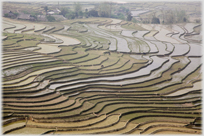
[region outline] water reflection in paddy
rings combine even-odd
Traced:
[[[152,70],[154,70],[158,68],[169,59],[160,58],[156,56],[152,56],[153,62],[151,64],[144,68],[139,70],[139,71],[134,72],[129,74],[125,74],[120,76],[104,77],[91,79],[76,81],[68,83],[54,84],[50,85],[49,89],[54,89],[60,86],[66,85],[77,84],[75,83],[89,82],[104,81],[102,80],[110,81],[114,81],[128,79],[137,77],[146,75],[150,74]],[[81,85],[77,85],[73,87],[73,86],[66,88],[67,89],[72,89],[77,87],[81,87],[85,85],[88,85],[86,84],[83,85],[79,84]],[[111,83],[106,82],[108,83],[104,83],[107,84],[114,84],[110,82]],[[117,81],[115,84],[120,85]],[[88,83],[91,84],[93,83]]]

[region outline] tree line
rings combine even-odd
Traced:
[[[149,23],[154,24],[167,24],[184,23],[189,22],[188,17],[189,19],[189,17],[186,12],[185,10],[180,10],[174,9],[176,10],[171,9],[167,10],[153,11],[145,17],[148,19],[144,19],[142,16],[140,19],[142,22],[140,23],[144,23],[149,24]],[[161,13],[158,15],[156,15],[157,12]]]
[[[86,8],[85,10],[82,10],[82,6],[79,2],[75,2],[73,6],[73,10],[67,7],[64,7],[60,8],[60,12],[61,11],[59,14],[64,16],[65,18],[70,19],[86,18],[93,17],[99,17],[114,18],[129,21],[133,21],[134,23],[139,22],[144,23],[161,24],[159,23],[166,24],[170,24],[179,23],[188,22],[188,15],[187,15],[185,10],[172,10],[174,9],[169,10],[165,10],[163,9],[159,11],[153,11],[148,15],[147,16],[148,19],[145,19],[141,17],[140,20],[135,20],[137,19],[133,18],[131,13],[128,7],[122,6],[116,7],[118,6],[114,3],[110,2],[101,2],[97,4],[90,10]],[[52,21],[55,19],[50,16],[47,16],[48,21]],[[44,9],[47,15],[48,8],[47,5]],[[156,16],[156,12],[160,12],[160,14]]]
[[[60,8],[61,13],[60,11],[59,15],[63,15],[65,18],[70,19],[84,18],[95,17],[102,17],[111,18],[115,18],[123,20],[131,21],[132,19],[132,17],[129,9],[124,7],[125,6],[120,6],[119,8],[115,8],[115,4],[110,2],[103,2],[96,4],[95,4],[94,8],[90,10],[86,8],[85,10],[82,10],[82,6],[79,2],[75,2],[73,6],[73,10],[67,7],[64,7]],[[47,16],[48,7],[46,6],[44,8]],[[51,17],[46,17],[49,18]]]

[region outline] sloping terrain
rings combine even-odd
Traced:
[[[132,23],[124,26],[123,22],[119,20],[107,18],[93,18],[87,19],[69,20],[58,23],[40,24],[35,23],[34,26],[20,21],[16,22],[9,19],[3,18],[2,57],[2,98],[3,134],[201,134],[202,92],[201,79],[202,81],[202,46],[200,42],[202,39],[193,40],[193,36],[190,36],[200,24],[186,24],[174,25],[171,32],[165,25],[140,25]],[[170,35],[168,34],[176,30],[178,33]]]

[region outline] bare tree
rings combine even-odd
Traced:
[[[175,16],[176,17],[174,12],[172,10],[168,10],[164,13],[165,19],[166,24],[171,24],[175,23],[176,20]]]
[[[104,17],[111,17],[111,4],[108,2],[103,2],[99,4],[96,8],[100,9],[99,10],[99,16]]]

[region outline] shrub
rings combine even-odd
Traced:
[[[68,8],[62,8],[60,13],[59,14],[64,16],[65,18],[67,13],[68,14],[70,12],[71,12]]]
[[[132,20],[133,23],[138,23],[138,22],[134,17]]]
[[[8,17],[10,15],[7,13],[3,15],[6,17]]]
[[[125,16],[121,13],[116,14],[119,16],[116,18],[123,20],[125,20]]]
[[[127,21],[131,21],[132,19],[132,15],[129,11],[127,18]]]
[[[55,20],[56,19],[52,16],[47,16],[48,21],[50,22],[54,22]]]
[[[75,17],[75,13],[74,12],[70,12],[66,14],[65,17],[69,19],[74,19]]]
[[[160,24],[160,22],[159,18],[153,17],[152,20],[152,24]]]
[[[94,10],[90,10],[88,13],[89,16],[98,17],[98,11]]]
[[[196,19],[195,22],[197,23],[201,23],[201,20],[200,19]]]
[[[14,14],[16,17],[20,14],[16,12]]]

